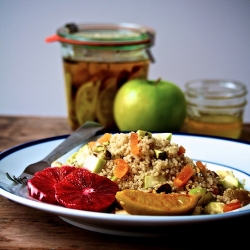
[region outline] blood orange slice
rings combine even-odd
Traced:
[[[54,185],[59,182],[67,175],[76,169],[73,167],[68,166],[64,166],[59,168],[57,167],[49,167],[39,172],[35,173],[35,175],[29,180],[27,184],[29,193],[30,196],[38,200],[48,203],[54,204],[58,204],[58,203],[55,197],[55,190]]]
[[[104,211],[115,201],[115,196],[118,189],[118,184],[105,177],[100,176],[85,169],[81,168],[77,168],[76,170],[68,175],[59,183],[55,185],[55,195],[58,202],[68,208],[91,211],[99,212]]]

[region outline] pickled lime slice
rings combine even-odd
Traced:
[[[66,96],[68,111],[69,115],[73,109],[71,94],[71,83],[72,79],[70,73],[65,73],[64,78],[65,84]]]
[[[76,115],[79,123],[82,124],[87,121],[91,121],[95,120],[95,114],[98,96],[99,87],[101,82],[98,80],[94,81],[94,80],[85,83],[81,86],[76,95],[75,105]]]
[[[113,113],[113,104],[117,89],[116,86],[116,79],[115,77],[111,77],[107,79],[106,86],[101,92],[98,100],[97,105],[96,114],[98,119],[100,123],[107,127],[113,126],[114,122]]]

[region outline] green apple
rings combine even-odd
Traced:
[[[133,131],[140,130],[160,132],[176,132],[180,131],[184,123],[186,115],[186,102],[184,94],[180,88],[174,83],[160,79],[155,81],[154,80],[138,79],[134,79],[125,83],[117,92],[114,102],[114,119],[120,131]]]

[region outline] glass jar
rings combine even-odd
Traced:
[[[222,79],[201,79],[187,82],[185,86],[185,91],[187,103],[187,120],[185,126],[186,132],[190,133],[217,136],[238,139],[241,134],[244,109],[247,103],[246,98],[247,90],[245,85],[238,81]]]
[[[107,128],[117,128],[113,116],[113,101],[117,92],[122,85],[129,80],[136,78],[147,78],[149,69],[149,64],[153,59],[149,49],[153,45],[154,41],[155,33],[152,29],[132,24],[68,24],[57,30],[57,35],[47,38],[47,42],[59,41],[61,44],[61,51],[63,60],[68,116],[70,126],[74,130],[87,121],[96,121],[102,124]]]

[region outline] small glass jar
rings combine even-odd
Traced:
[[[238,81],[214,79],[203,79],[186,82],[185,91],[187,103],[187,118],[185,126],[185,131],[189,133],[209,135],[232,138],[236,139],[240,138],[242,127],[244,109],[247,103],[246,98],[247,90],[245,85]]]
[[[61,49],[63,61],[65,84],[67,99],[68,118],[70,126],[74,130],[87,121],[96,121],[102,124],[107,128],[117,128],[113,116],[113,103],[116,93],[123,84],[129,80],[136,78],[141,78],[146,79],[148,75],[149,65],[153,59],[149,49],[153,45],[154,41],[155,33],[152,29],[132,24],[68,24],[57,30],[57,35],[47,38],[47,42],[59,41],[61,44]]]

